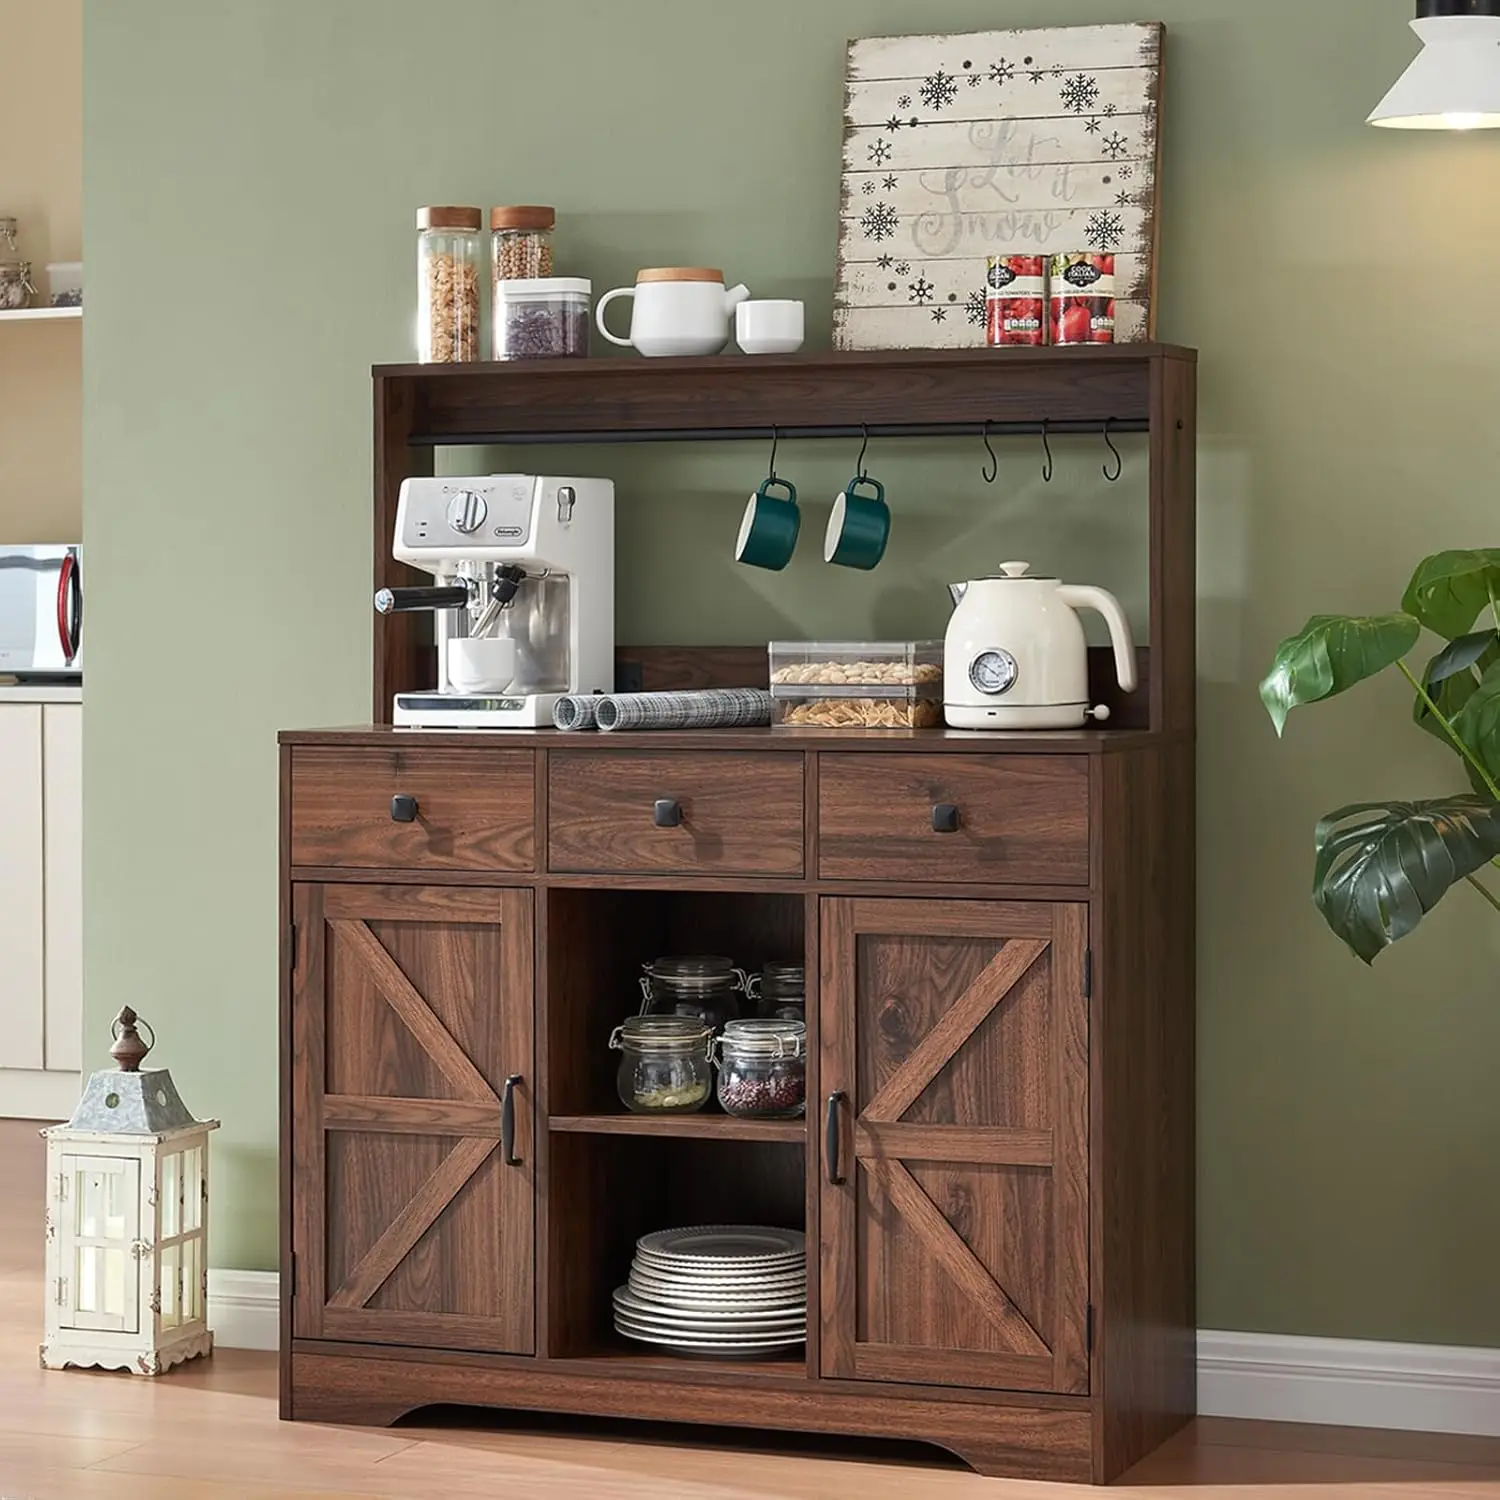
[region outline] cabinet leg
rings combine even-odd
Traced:
[[[304,1393],[298,1392],[282,1403],[281,1417],[285,1420],[305,1421],[333,1425],[387,1427],[425,1403],[400,1402],[340,1393],[336,1394]]]

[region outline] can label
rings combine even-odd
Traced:
[[[1009,255],[988,257],[986,280],[986,341],[989,346],[1040,345],[1045,342],[1045,257],[1038,255]]]
[[[1100,252],[1074,252],[1053,256],[1051,261],[1049,311],[1050,342],[1056,345],[1076,345],[1094,343],[1112,343],[1114,339],[1116,309],[1115,254]]]

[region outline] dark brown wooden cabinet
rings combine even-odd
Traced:
[[[979,1388],[1083,1394],[1089,1390],[1086,1332],[1089,1299],[1087,1098],[1088,1088],[1087,908],[1080,904],[844,898],[822,901],[822,1074],[826,1140],[821,1198],[822,1374],[829,1376]]]
[[[297,884],[291,893],[297,958],[291,1002],[292,1078],[298,1124],[293,1140],[296,1337],[528,1353],[534,1350],[534,1209],[532,891],[383,885]]]

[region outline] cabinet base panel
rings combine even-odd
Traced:
[[[388,1425],[425,1405],[449,1404],[604,1417],[707,1424],[923,1441],[948,1450],[982,1475],[1087,1484],[1092,1478],[1092,1423],[1089,1411],[883,1396],[877,1389],[860,1395],[820,1391],[814,1381],[799,1389],[747,1390],[668,1379],[611,1378],[535,1369],[487,1367],[475,1360],[441,1362],[394,1349],[364,1356],[293,1352],[283,1413],[292,1419],[346,1425]]]

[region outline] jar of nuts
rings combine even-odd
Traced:
[[[938,727],[942,721],[943,673],[941,640],[902,642],[771,642],[769,646],[773,725],[831,729],[922,729]]]
[[[421,363],[471,362],[480,358],[480,301],[481,211],[475,207],[435,206],[418,210],[418,300],[417,357]]]
[[[518,279],[531,280],[551,277],[554,263],[552,236],[555,223],[555,211],[552,207],[536,205],[512,205],[492,208],[490,216],[492,235],[492,274],[495,281]]]

